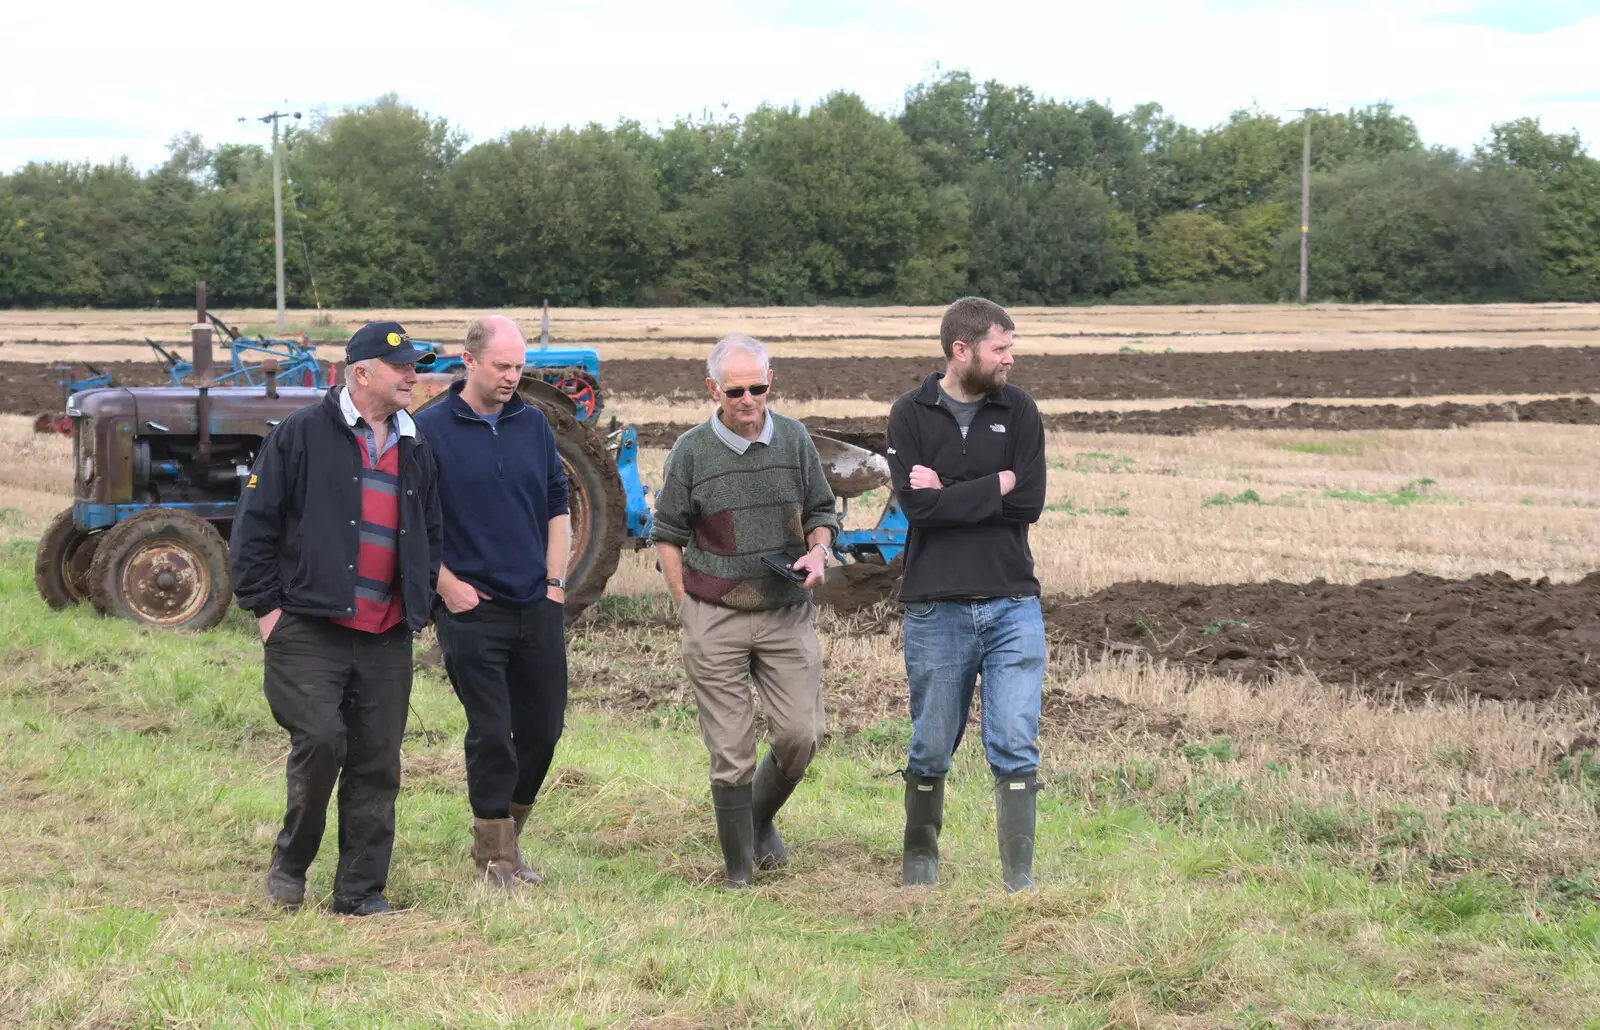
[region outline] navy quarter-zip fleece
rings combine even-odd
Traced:
[[[546,597],[548,521],[568,512],[568,488],[552,428],[542,412],[514,394],[493,423],[474,412],[462,397],[465,380],[452,384],[446,397],[414,417],[437,460],[444,529],[443,562],[456,576],[503,604],[529,605]]]

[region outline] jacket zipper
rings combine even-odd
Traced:
[[[961,437],[961,456],[967,456],[967,434],[961,433],[961,426],[954,413],[942,405],[935,402],[933,406],[936,410],[943,411],[957,426],[958,433]],[[973,424],[975,424],[984,407],[988,406],[987,399],[974,413]],[[968,434],[972,427],[968,426]]]
[[[496,473],[498,480],[504,481],[503,461],[498,436],[498,420],[507,416],[503,406],[501,412],[496,421],[492,423],[473,412],[468,414],[463,414],[458,411],[454,413],[458,416],[471,421],[476,421],[488,426],[495,440]]]

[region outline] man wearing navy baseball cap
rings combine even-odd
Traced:
[[[272,903],[293,910],[304,902],[306,874],[321,845],[329,799],[338,785],[340,855],[334,877],[332,911],[359,916],[390,913],[385,890],[394,836],[394,808],[401,772],[400,753],[412,680],[412,633],[426,626],[443,553],[436,459],[407,412],[419,365],[432,365],[435,355],[415,345],[398,322],[375,322],[361,327],[347,343],[343,386],[329,390],[321,402],[292,412],[265,439],[243,492],[231,535],[231,574],[239,605],[257,616],[265,654],[264,692],[274,717],[292,736],[287,768],[287,809],[267,873],[266,892]]]

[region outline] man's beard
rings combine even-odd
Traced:
[[[974,364],[970,364],[957,375],[962,391],[970,396],[985,395],[996,391],[1005,385],[1007,372],[1003,366],[998,366],[986,372],[981,370]]]

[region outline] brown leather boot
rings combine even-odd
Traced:
[[[517,886],[514,823],[511,818],[499,819],[475,819],[472,855],[481,879],[491,886],[507,889]]]
[[[509,808],[514,825],[513,848],[516,865],[515,875],[519,880],[534,885],[538,885],[544,882],[541,873],[523,859],[520,853],[519,839],[533,806],[512,803]]]

